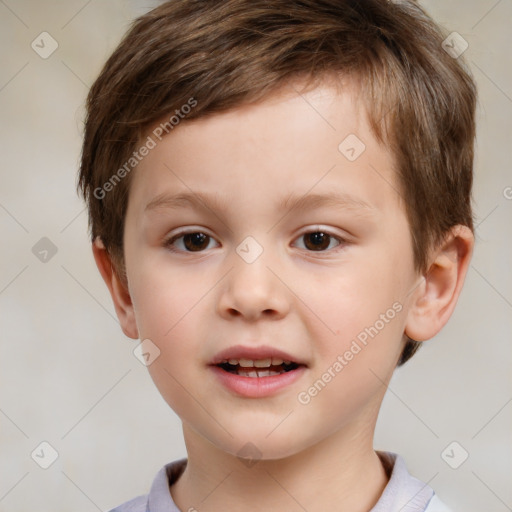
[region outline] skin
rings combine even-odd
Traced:
[[[92,246],[98,267],[111,293],[123,331],[131,338],[150,339],[162,353],[148,368],[161,394],[182,420],[189,465],[170,491],[182,511],[195,507],[198,511],[329,510],[370,511],[389,480],[372,445],[377,413],[404,344],[404,333],[421,342],[434,336],[450,317],[462,287],[474,243],[470,229],[457,225],[447,234],[445,242],[431,252],[428,272],[421,274],[415,271],[410,230],[390,150],[375,140],[350,82],[340,92],[326,83],[299,95],[295,84],[258,103],[206,118],[181,123],[140,162],[132,177],[124,235],[127,282],[121,281],[113,270],[107,253],[99,240]],[[308,364],[300,378],[271,397],[247,399],[224,388],[208,365],[216,353],[233,345],[276,346]],[[306,405],[296,398],[325,373],[365,327],[372,326],[396,302],[402,310]],[[156,197],[188,192],[213,194],[223,208],[185,205],[173,208],[161,200],[158,207],[146,208]],[[333,192],[345,194],[343,203],[279,209],[279,203],[290,194],[300,197]],[[348,134],[356,134],[367,148],[353,163],[337,149]],[[264,251],[253,263],[246,263],[235,250],[248,235],[253,237]],[[183,237],[170,241],[184,229],[209,235],[202,251],[192,252]],[[260,451],[261,459],[249,468],[236,455],[249,441]],[[311,233],[329,233],[324,251],[312,250]]]

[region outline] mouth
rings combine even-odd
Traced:
[[[252,360],[244,358],[224,360],[215,366],[229,373],[244,377],[255,378],[260,378],[280,375],[297,369],[300,365],[294,362],[275,357],[270,358]]]
[[[225,388],[239,396],[251,398],[260,398],[269,397],[287,389],[300,379],[308,367],[306,363],[296,357],[272,347],[265,346],[253,347],[239,345],[232,347],[221,352],[212,360],[209,366],[220,382]]]

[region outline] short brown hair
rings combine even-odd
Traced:
[[[192,120],[261,100],[295,78],[306,77],[312,87],[331,75],[345,75],[359,80],[371,126],[378,140],[387,142],[395,156],[398,177],[410,226],[415,263],[419,271],[426,271],[429,249],[437,244],[451,227],[460,223],[473,229],[471,196],[476,95],[474,82],[460,59],[453,58],[441,47],[445,35],[418,4],[410,0],[173,0],[165,3],[136,20],[106,64],[89,92],[79,183],[79,188],[87,202],[92,239],[100,237],[119,271],[124,276],[123,237],[131,174],[126,165],[148,127],[179,109],[194,97],[195,104],[184,120]],[[419,342],[408,340],[398,363],[403,364],[418,348]]]

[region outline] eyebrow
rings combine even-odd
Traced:
[[[346,193],[333,191],[321,194],[319,193],[307,193],[301,196],[290,194],[281,199],[277,206],[279,212],[285,211],[288,213],[301,210],[310,210],[322,207],[332,207],[369,213],[375,212],[375,207],[361,199]],[[159,194],[148,203],[145,208],[145,212],[163,209],[176,209],[188,207],[223,212],[227,210],[229,202],[221,200],[217,195],[206,192],[184,192],[173,195],[167,193]]]

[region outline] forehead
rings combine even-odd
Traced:
[[[256,208],[274,203],[282,205],[288,196],[312,193],[336,193],[355,196],[361,202],[383,209],[390,200],[401,201],[395,176],[393,157],[388,147],[379,143],[370,129],[365,109],[353,84],[345,82],[342,88],[325,83],[307,91],[301,89],[302,84],[292,82],[264,100],[225,112],[187,121],[186,117],[160,140],[155,135],[155,130],[169,119],[164,118],[149,129],[145,136],[155,140],[156,145],[135,169],[131,185],[130,202],[143,209],[160,197],[175,193],[213,193],[222,202],[235,206],[242,198],[245,205],[252,204]]]

